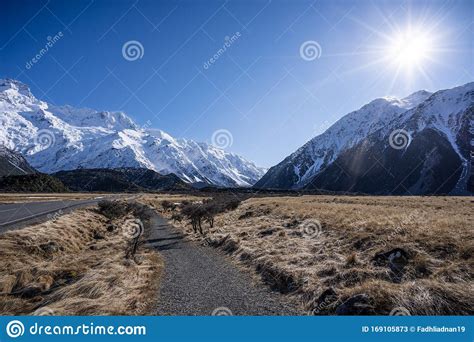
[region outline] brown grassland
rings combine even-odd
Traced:
[[[160,276],[163,266],[160,256],[152,250],[140,247],[133,259],[126,256],[130,238],[119,229],[127,217],[108,220],[95,209],[82,209],[47,222],[0,235],[0,313],[4,315],[22,315],[26,314],[47,315],[127,315],[148,314],[154,306]]]
[[[205,224],[204,235],[194,233],[187,220],[175,221],[174,225],[187,234],[189,238],[220,248],[232,256],[239,265],[251,271],[274,289],[291,296],[313,314],[353,314],[386,315],[390,314],[433,315],[466,315],[474,313],[474,260],[473,199],[468,197],[371,197],[331,196],[302,196],[298,197],[262,197],[248,199],[240,203],[237,209],[218,214],[212,228]],[[179,213],[179,207],[173,210],[164,210],[160,203],[165,200],[179,202],[182,198],[163,196],[146,196],[141,200],[152,205],[168,218]]]

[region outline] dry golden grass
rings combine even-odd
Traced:
[[[161,202],[166,201],[175,203],[179,203],[183,201],[201,201],[205,199],[211,197],[205,197],[197,196],[182,194],[157,194],[151,195],[147,194],[139,197],[139,201],[147,205],[154,207],[158,206],[157,210],[161,210]]]
[[[134,261],[125,257],[128,239],[119,228],[124,219],[110,222],[103,216],[91,209],[82,209],[61,217],[56,220],[14,231],[0,235],[0,314],[7,315],[40,314],[71,315],[124,315],[147,314],[154,307],[157,296],[159,276],[163,267],[163,262],[157,254],[149,249],[139,248]]]
[[[174,223],[194,239],[205,239],[209,244],[223,249],[234,256],[241,265],[251,268],[276,290],[295,295],[308,309],[316,314],[334,314],[339,306],[338,313],[389,314],[393,308],[404,307],[413,315],[474,314],[474,262],[473,199],[466,197],[361,197],[339,196],[303,196],[299,197],[273,197],[249,199],[241,203],[237,210],[217,215],[214,228],[205,227],[205,237],[193,233],[187,222]],[[390,270],[387,260],[383,263],[377,262],[375,255],[389,252],[400,247],[407,255],[407,262],[401,271]],[[162,212],[170,218],[171,212]],[[155,208],[160,209],[160,204],[156,203]]]

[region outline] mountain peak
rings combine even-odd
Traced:
[[[15,91],[22,95],[29,97],[33,97],[29,87],[25,84],[17,80],[7,78],[5,79],[0,79],[0,92],[11,90]]]
[[[430,97],[433,93],[429,92],[425,90],[419,90],[402,99],[403,102],[406,103],[406,108],[411,108],[415,107]]]
[[[398,106],[404,109],[410,109],[415,107],[424,102],[433,95],[449,93],[450,94],[462,93],[463,94],[474,89],[474,82],[469,82],[469,83],[449,89],[440,90],[435,93],[422,89],[415,92],[401,99],[393,96],[388,96],[371,101],[369,104],[378,105],[383,104],[387,102]]]
[[[83,127],[101,127],[112,130],[137,129],[137,125],[133,121],[133,120],[124,113],[120,111],[115,112],[109,111],[99,111],[88,108],[76,108],[69,105],[60,106],[48,105],[48,110],[58,117],[62,120],[74,126]]]
[[[415,92],[404,98],[405,99],[406,99],[419,96],[429,96],[433,93],[423,89],[421,90],[415,91]]]
[[[146,129],[145,131],[152,136],[158,139],[167,141],[170,143],[176,143],[176,139],[175,139],[170,135],[162,130],[158,129]]]
[[[425,90],[420,90],[415,92],[404,98],[400,99],[394,96],[387,96],[373,100],[368,104],[373,105],[384,105],[389,104],[397,106],[404,109],[410,109],[415,107],[430,97],[433,93],[429,92]]]

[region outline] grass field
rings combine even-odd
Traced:
[[[239,265],[252,272],[274,289],[292,296],[314,314],[362,314],[465,315],[474,313],[474,235],[473,224],[474,212],[473,197],[361,197],[339,196],[303,196],[299,197],[264,197],[248,199],[240,203],[238,209],[218,214],[212,228],[204,224],[204,235],[195,234],[186,220],[174,222],[175,226],[188,234],[189,238],[220,248],[230,254]],[[145,202],[151,203],[168,218],[179,213],[179,207],[173,211],[162,209],[160,204],[163,199],[178,203],[181,199],[163,196],[144,197]]]
[[[130,239],[129,229],[130,222],[135,222],[135,217],[130,215],[114,218],[104,216],[95,209],[81,209],[44,223],[5,233],[0,235],[0,315],[22,315],[26,314],[43,315],[132,315],[151,313],[156,303],[160,276],[163,266],[162,258],[154,251],[142,247],[130,258]]]

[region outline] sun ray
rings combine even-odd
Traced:
[[[394,74],[386,92],[386,94],[392,94],[392,92],[394,88],[395,84],[397,81],[399,77],[401,70],[401,66],[397,66],[397,68]]]
[[[426,71],[422,65],[418,66],[419,72],[426,80],[429,84],[430,88],[432,89],[434,88],[434,84],[432,79]]]

